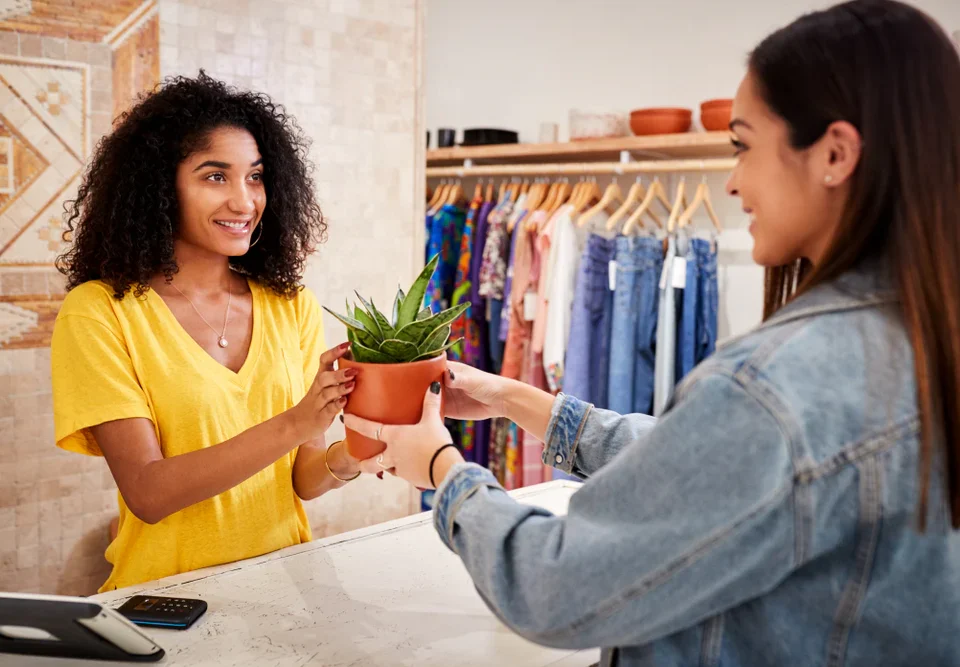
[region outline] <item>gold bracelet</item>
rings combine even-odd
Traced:
[[[345,483],[355,480],[360,476],[361,472],[359,470],[353,477],[346,479],[340,477],[335,473],[334,473],[329,464],[328,457],[329,451],[335,446],[344,442],[342,441],[337,441],[329,446],[325,451],[324,462],[329,474],[339,481]]]

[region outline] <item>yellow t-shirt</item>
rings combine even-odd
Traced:
[[[128,418],[151,419],[164,457],[172,457],[221,443],[297,404],[314,378],[324,346],[322,318],[315,296],[307,289],[288,300],[249,280],[253,301],[253,332],[248,357],[237,374],[214,360],[186,333],[159,295],[149,289],[139,300],[130,294],[117,301],[110,287],[96,280],[79,286],[68,294],[56,321],[52,342],[52,376],[56,443],[65,450],[96,456],[103,456],[89,428],[105,422]],[[293,488],[292,474],[296,449],[232,489],[173,514],[154,525],[145,524],[129,511],[118,492],[120,531],[105,553],[113,569],[101,592],[201,568],[253,557],[312,539],[305,511]]]

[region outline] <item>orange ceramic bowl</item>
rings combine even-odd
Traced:
[[[710,100],[703,102],[700,106],[702,112],[708,109],[712,109],[720,107],[732,107],[733,99],[727,98],[719,99]]]
[[[400,364],[381,364],[359,363],[347,357],[341,358],[339,364],[340,369],[355,368],[359,370],[354,391],[350,395],[344,412],[383,424],[398,425],[414,424],[420,421],[425,394],[434,381],[442,381],[447,363],[447,355],[444,353],[438,357],[424,361]],[[346,444],[349,452],[358,459],[364,460],[380,454],[386,447],[384,443],[347,429],[346,434]],[[441,394],[441,407],[445,403]]]
[[[640,136],[668,134],[683,133],[689,131],[692,121],[692,111],[688,109],[676,108],[651,108],[632,111],[630,115],[630,126],[634,134]]]
[[[719,99],[705,102],[701,104],[701,123],[706,131],[725,131],[728,127],[731,119],[733,99]]]
[[[728,129],[731,118],[731,108],[721,108],[708,109],[701,112],[701,122],[705,130],[710,131],[723,131]]]

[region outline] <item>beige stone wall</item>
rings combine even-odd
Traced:
[[[311,154],[321,207],[329,223],[329,240],[309,265],[306,282],[323,304],[339,309],[354,289],[383,303],[393,298],[398,282],[408,283],[423,264],[422,176],[415,177],[415,165],[422,163],[423,133],[419,113],[419,0],[288,0],[265,2],[254,0],[160,0],[161,73],[193,75],[202,67],[207,73],[229,83],[266,92],[289,109],[313,143]],[[406,515],[419,506],[419,496],[400,480],[365,478],[307,505],[316,538]],[[345,341],[344,329],[332,318],[326,316],[327,345]],[[341,437],[338,423],[330,439]]]

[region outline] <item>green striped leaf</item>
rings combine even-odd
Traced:
[[[411,361],[422,361],[438,357],[441,354],[463,341],[464,337],[460,337],[446,344],[442,348],[421,354]]]
[[[396,329],[400,310],[405,297],[403,290],[398,287],[398,291],[393,306],[391,324]]]
[[[451,325],[444,325],[439,327],[425,339],[425,340],[418,348],[420,353],[424,353],[442,348],[447,342],[451,333]]]
[[[419,350],[415,344],[403,340],[393,339],[383,340],[378,350],[382,353],[389,356],[398,362],[402,363],[411,361],[419,355]]]
[[[365,346],[359,343],[355,343],[351,350],[354,360],[360,363],[369,363],[376,364],[397,363],[394,359],[379,351]]]
[[[362,297],[356,290],[355,293],[358,298],[370,317],[376,322],[377,328],[381,331],[380,340],[393,337],[395,330],[385,316],[377,310],[372,300],[368,301]]]
[[[358,307],[354,307],[354,315],[355,319],[362,323],[367,334],[373,339],[378,341],[383,339],[383,333],[381,329],[374,319],[368,315],[365,311]]]
[[[347,327],[360,330],[364,330],[364,325],[359,321],[351,317],[339,314],[324,306],[323,308],[330,314]]]
[[[420,347],[427,338],[440,327],[450,324],[466,311],[470,304],[465,303],[432,316],[426,319],[412,322],[396,332],[396,338],[414,343]]]
[[[397,328],[401,329],[415,321],[424,304],[424,299],[429,282],[439,263],[439,253],[430,260],[407,292],[400,309],[397,321]]]

